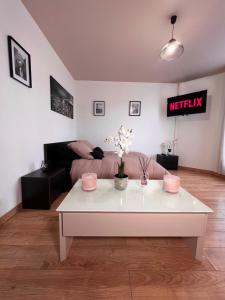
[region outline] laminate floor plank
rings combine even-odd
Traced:
[[[212,265],[215,269],[216,270],[221,271],[225,271],[225,248],[206,248],[205,250],[205,254],[208,259]]]
[[[14,271],[8,274],[7,280],[4,280],[4,286],[0,286],[0,294],[3,300],[6,297],[13,299],[17,299],[17,296],[28,300],[34,294],[36,298],[49,299],[92,299],[107,299],[111,297],[118,299],[130,299],[129,273],[111,272],[97,272],[83,271],[83,272],[71,270],[36,270],[35,272],[31,270],[21,271],[23,270],[12,270]]]
[[[207,232],[207,233],[204,240],[204,247],[208,248],[210,247],[214,247],[218,248],[223,247],[225,248],[225,233],[223,232],[213,231],[209,231],[211,232]]]
[[[152,272],[146,271],[140,272],[136,271],[130,271],[131,284],[132,290],[132,296],[135,300],[135,297],[164,297],[168,294],[168,297],[173,297],[179,299],[183,299],[189,295],[196,298],[200,297],[205,298],[209,297],[209,295],[221,295],[224,293],[225,285],[225,272],[211,271],[196,271],[192,272],[188,271],[182,272],[178,271],[176,272],[164,271]]]
[[[34,270],[38,269],[37,270],[41,268],[45,259],[49,252],[49,248],[45,247],[37,246],[28,246],[24,245],[20,246],[10,245],[1,245],[0,248],[0,268],[1,270],[14,269],[25,270],[29,269]]]
[[[215,219],[209,218],[207,224],[207,232],[212,232],[210,231],[214,232],[219,231],[225,232],[225,220],[221,219]]]

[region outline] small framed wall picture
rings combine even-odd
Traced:
[[[141,114],[141,101],[129,101],[129,116],[140,116]]]
[[[93,115],[96,116],[105,116],[105,101],[93,101]]]
[[[9,60],[10,76],[14,79],[25,85],[30,88],[32,87],[31,70],[31,58],[29,53],[14,39],[10,36],[8,36],[8,48]]]

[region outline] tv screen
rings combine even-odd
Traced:
[[[197,92],[168,98],[167,101],[167,117],[182,115],[194,114],[199,113],[205,113],[206,111],[207,94],[207,90]]]

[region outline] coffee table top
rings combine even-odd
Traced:
[[[114,188],[114,180],[106,179],[97,179],[97,190],[89,192],[82,191],[81,180],[76,183],[57,209],[60,212],[114,212],[127,213],[131,212],[134,213],[138,212],[149,213],[211,213],[213,211],[199,200],[184,189],[180,188],[179,193],[175,194],[168,193],[162,190],[163,181],[159,180],[150,180],[147,186],[141,188],[139,180],[129,180],[127,189],[123,191],[119,191]]]

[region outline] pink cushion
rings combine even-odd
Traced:
[[[86,159],[94,159],[92,155],[89,153],[92,151],[91,147],[90,147],[85,143],[82,141],[76,141],[78,142],[74,142],[70,143],[67,145],[69,149],[70,149],[80,156],[81,158]]]
[[[89,141],[85,140],[79,140],[79,142],[83,142],[84,143],[90,148],[91,148],[91,152],[93,149],[94,148],[95,148]]]

